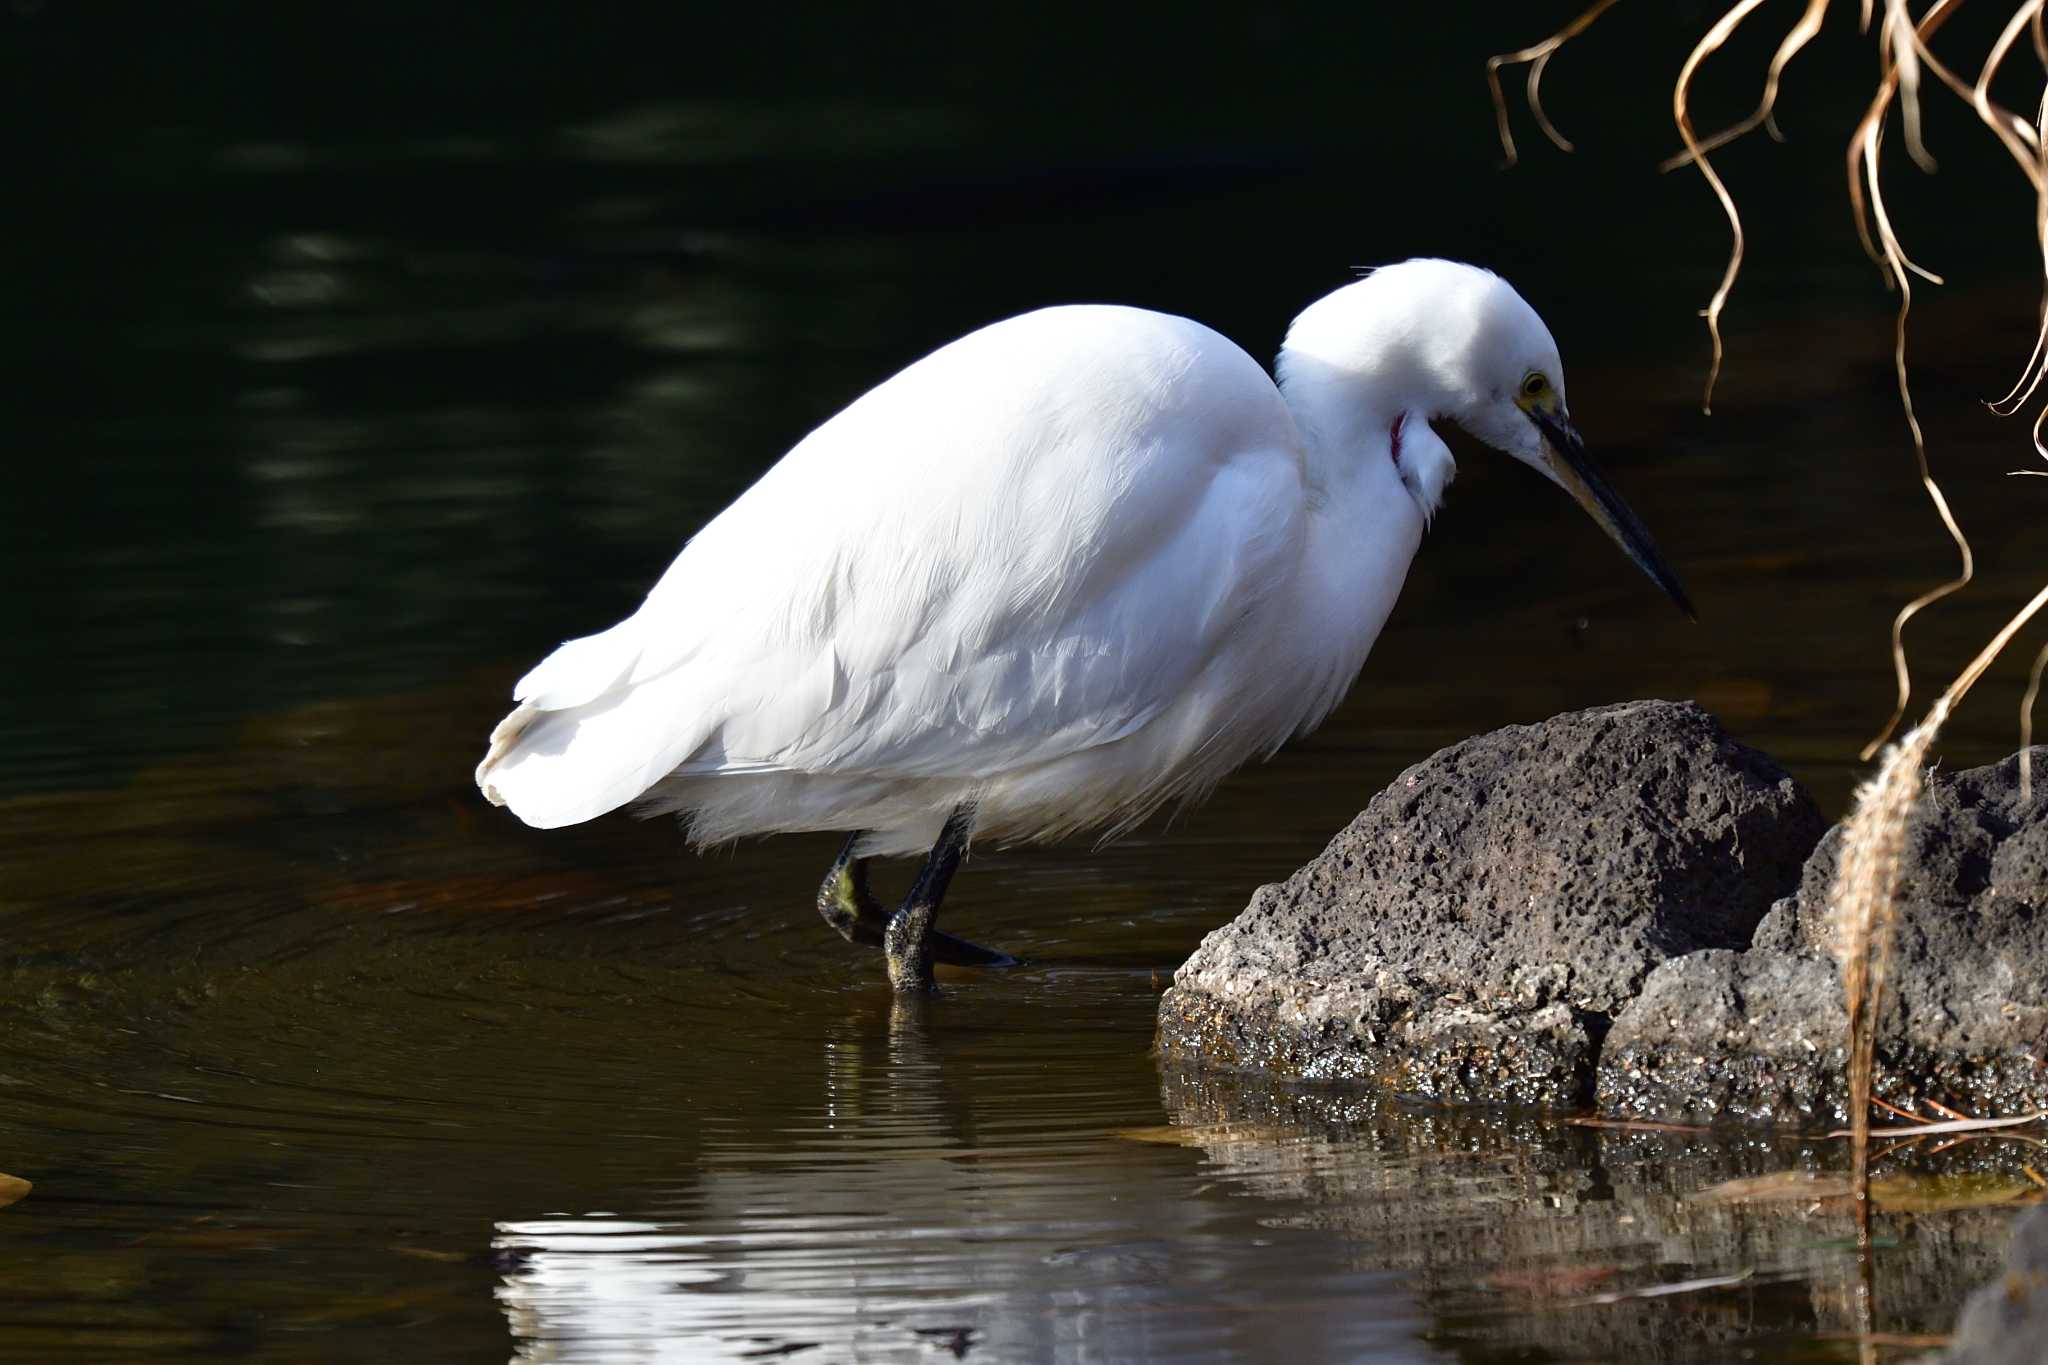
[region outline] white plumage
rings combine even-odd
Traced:
[[[607,631],[563,645],[520,681],[476,777],[485,794],[536,827],[579,823],[633,801],[686,814],[697,842],[790,830],[867,830],[863,854],[923,852],[955,809],[972,807],[975,837],[1027,841],[1131,823],[1169,800],[1201,793],[1236,766],[1318,723],[1347,689],[1386,618],[1453,464],[1428,422],[1447,417],[1578,491],[1536,422],[1525,380],[1545,376],[1552,420],[1568,433],[1556,347],[1535,313],[1496,276],[1451,262],[1415,261],[1382,270],[1323,299],[1297,318],[1279,360],[1280,385],[1231,341],[1190,320],[1121,306],[1054,307],[988,326],[909,366],[814,431],[687,544],[635,614]]]

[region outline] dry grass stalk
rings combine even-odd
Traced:
[[[2010,122],[2009,131],[2001,135],[2029,175],[2036,192],[2035,233],[2042,254],[2044,281],[2048,281],[2048,159],[2048,126],[2048,90],[2044,90],[2029,139],[2022,123],[2009,114],[2003,117]],[[2043,5],[2036,0],[2017,13],[1988,61],[1973,91],[1973,103],[1982,119],[1997,128],[1999,112],[1988,101],[1988,86],[2013,39],[2014,31],[2024,16],[2040,63],[2048,70],[2048,34],[2043,31]],[[2048,372],[2048,285],[2044,285],[2044,294],[2034,347],[2018,379],[2006,395],[1988,405],[2001,416],[2012,416],[2032,399]],[[2044,405],[2031,430],[2035,452],[2048,461],[2048,445],[2042,441],[2043,424],[2048,422],[2048,405]],[[2037,159],[2030,169],[2020,150],[2030,145]],[[2045,471],[2015,471],[2038,476]]]
[[[2048,1110],[2028,1114],[1995,1118],[1962,1118],[1938,1121],[1917,1121],[1908,1125],[1866,1129],[1870,1136],[1888,1137],[1909,1136],[1916,1140],[1935,1134],[1948,1133],[1973,1134],[2033,1125],[2048,1120]],[[1823,1135],[1828,1138],[1854,1137],[1853,1126],[1849,1129],[1833,1130]],[[1891,1107],[1873,1097],[1873,1104],[1887,1108]]]
[[[1917,23],[1911,22],[1904,0],[1888,0],[1885,34],[1889,66],[1872,105],[1850,146],[1851,195],[1864,241],[1902,292],[1893,356],[1922,481],[1961,557],[1959,575],[1908,602],[1893,620],[1892,651],[1898,691],[1893,715],[1862,755],[1867,761],[1902,719],[1910,696],[1910,677],[1903,648],[1903,627],[1920,609],[1968,585],[1973,575],[1973,555],[1929,467],[1921,431],[1912,410],[1904,356],[1904,328],[1910,304],[1909,272],[1940,282],[1906,258],[1885,212],[1877,177],[1883,118],[1894,89],[1917,128],[1916,73],[1924,67],[1970,105],[2011,154],[2035,192],[2034,233],[2043,264],[2044,287],[2048,287],[2048,91],[2032,124],[1990,101],[1989,87],[2023,31],[2032,35],[2037,56],[2048,68],[2048,38],[2042,31],[2043,0],[2028,0],[2019,6],[1986,57],[1975,82],[1967,85],[1929,51],[1926,40],[1957,7],[1948,0],[1938,0]],[[1990,406],[2002,415],[2011,415],[2033,397],[2048,367],[2048,297],[2044,297],[2034,348],[2014,388]],[[1866,227],[1861,184],[1868,184],[1870,214],[1879,228],[1878,246],[1873,247]],[[2047,407],[2032,430],[2036,450],[2048,460],[2040,435]],[[2030,771],[2022,776],[2030,792]]]
[[[1810,0],[1801,18],[1782,40],[1771,61],[1758,107],[1747,118],[1697,142],[1702,152],[1711,152],[1736,140],[1762,125],[1774,141],[1783,141],[1783,134],[1775,123],[1774,111],[1784,69],[1818,32],[1831,0]],[[1692,163],[1694,154],[1689,150],[1672,156],[1658,165],[1660,172],[1668,172]]]
[[[1590,1306],[1616,1304],[1637,1300],[1684,1295],[1740,1285],[1757,1276],[1754,1268],[1746,1268],[1735,1273],[1653,1285],[1590,1295],[1565,1306]]]
[[[1934,1134],[1957,1133],[1972,1135],[1997,1131],[2002,1138],[2040,1144],[2041,1140],[2026,1135],[2003,1131],[2048,1122],[2048,1111],[1996,1118],[1974,1118],[1946,1109],[1953,1117],[1946,1120],[1925,1120],[1873,1096],[1872,1105],[1910,1120],[1906,1125],[1868,1129],[1870,1136],[1907,1138],[1914,1143]],[[1715,1131],[1713,1124],[1618,1119],[1592,1115],[1571,1115],[1564,1120],[1568,1125],[1619,1131],[1695,1134]],[[1853,1137],[1853,1129],[1839,1129],[1804,1135],[1808,1138],[1833,1140]]]
[[[1858,791],[1853,811],[1845,823],[1830,906],[1831,943],[1841,969],[1848,1014],[1851,1159],[1859,1226],[1868,1226],[1868,1152],[1876,1028],[1890,956],[1892,919],[1896,915],[1899,882],[1905,861],[1907,821],[1921,791],[1928,750],[1949,710],[1943,697],[1924,720],[1886,754],[1877,774]]]
[[[1730,255],[1721,280],[1703,313],[1711,341],[1712,355],[1702,400],[1703,412],[1711,412],[1712,396],[1723,361],[1724,349],[1718,320],[1740,272],[1745,243],[1741,219],[1732,195],[1707,158],[1706,151],[1694,132],[1689,113],[1689,95],[1692,82],[1704,58],[1719,49],[1763,0],[1739,0],[1708,30],[1683,63],[1673,90],[1673,118],[1690,160],[1699,170],[1729,220],[1732,236]]]
[[[1586,29],[1618,0],[1597,0],[1563,28],[1544,41],[1516,51],[1493,56],[1486,62],[1486,73],[1507,167],[1518,162],[1518,152],[1512,134],[1505,97],[1497,74],[1503,66],[1529,63],[1526,92],[1532,115],[1546,136],[1562,150],[1569,152],[1574,147],[1554,126],[1542,108],[1539,91],[1541,76],[1550,58],[1566,42]]]
[[[1926,52],[1926,40],[1956,9],[1950,0],[1938,0],[1917,24],[1910,21],[1903,0],[1889,0],[1880,40],[1885,62],[1876,95],[1850,140],[1848,156],[1849,193],[1857,229],[1865,248],[1883,268],[1888,285],[1898,290],[1900,301],[1895,320],[1893,359],[1900,399],[1913,444],[1918,475],[1941,521],[1959,551],[1960,565],[1957,576],[1930,589],[1906,603],[1894,617],[1890,642],[1897,692],[1894,712],[1860,756],[1868,762],[1896,729],[1912,695],[1910,671],[1903,646],[1903,628],[1922,609],[1966,587],[1974,577],[1973,552],[1932,473],[1921,428],[1913,404],[1906,358],[1906,329],[1912,303],[1911,276],[1916,275],[1938,285],[1942,280],[1909,259],[1890,221],[1880,180],[1882,139],[1888,113],[1895,97],[1907,112],[1906,121],[1917,139],[1919,55]],[[1877,235],[1873,241],[1869,226],[1874,223]],[[1918,159],[1929,165],[1921,148]]]

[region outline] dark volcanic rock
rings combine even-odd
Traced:
[[[1970,1295],[1959,1319],[1944,1360],[1950,1365],[2037,1365],[2048,1351],[2048,1209],[2034,1208],[2016,1221],[2003,1273]]]
[[[1312,862],[1283,884],[1264,886],[1235,922],[1211,934],[1180,970],[1160,1006],[1160,1049],[1171,1056],[1312,1078],[1367,1077],[1445,1099],[1578,1103],[1587,1097],[1594,1053],[1607,1024],[1660,961],[1702,948],[1742,946],[1774,899],[1789,892],[1823,825],[1810,797],[1767,756],[1736,743],[1698,705],[1640,701],[1577,713],[1460,742],[1406,771]]]
[[[1619,1015],[1608,1035],[1597,1073],[1597,1105],[1605,1114],[1679,1122],[1725,1118],[1796,1125],[1822,1114],[1842,1123],[1847,1023],[1838,973],[1831,958],[1763,952],[1714,951],[1691,954],[1663,964],[1647,979],[1641,996]]]
[[[1877,1092],[1894,1100],[1925,1096],[1983,1115],[2048,1107],[2048,793],[2021,806],[2016,755],[1999,764],[1930,778],[1908,829],[1894,952],[1880,1024]],[[1822,841],[1803,871],[1797,895],[1778,904],[1760,925],[1749,952],[1701,954],[1667,963],[1650,976],[1639,999],[1616,1019],[1599,1060],[1598,1101],[1604,1113],[1665,1120],[1746,1119],[1845,1121],[1842,1069],[1846,1019],[1838,973],[1827,948],[1826,909],[1841,840],[1839,826]],[[2048,785],[2048,747],[2033,759]]]

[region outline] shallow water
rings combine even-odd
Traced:
[[[669,32],[652,12],[594,37],[534,11],[439,84],[405,85],[431,58],[343,24],[318,36],[375,100],[294,68],[291,24],[115,41],[70,10],[16,7],[7,61],[52,123],[24,164],[48,175],[13,244],[17,307],[0,327],[16,401],[10,485],[0,516],[0,1170],[35,1182],[0,1218],[0,1355],[9,1360],[210,1359],[1429,1360],[1843,1358],[1862,1283],[1835,1203],[1700,1204],[1688,1197],[1730,1178],[1840,1163],[1826,1143],[1580,1129],[1556,1115],[1420,1111],[1388,1097],[1162,1074],[1149,1051],[1155,996],[1199,937],[1313,852],[1399,769],[1465,734],[1629,696],[1697,696],[1839,808],[1889,699],[1883,640],[1890,611],[1948,567],[1887,387],[1888,303],[1855,259],[1829,179],[1758,224],[1717,413],[1700,417],[1694,308],[1719,268],[1712,206],[1619,158],[1661,144],[1608,125],[1617,151],[1494,174],[1484,104],[1428,74],[1501,45],[1414,19],[1415,71],[1364,89],[1348,69],[1291,70],[1212,108],[1141,72],[1034,101],[1029,42],[956,70],[945,46],[903,54],[902,88],[872,89],[822,28],[744,60],[790,73],[769,90],[629,56]],[[1293,310],[1358,264],[1428,249],[1485,259],[1522,282],[1562,338],[1581,424],[1686,577],[1704,620],[1684,624],[1559,496],[1474,453],[1357,690],[1328,727],[1185,814],[1102,850],[978,851],[947,908],[948,927],[1025,959],[906,1005],[809,908],[834,842],[791,838],[694,859],[666,826],[619,818],[543,835],[479,803],[467,775],[513,678],[551,645],[626,612],[685,537],[802,432],[880,376],[965,328],[1043,301],[1110,297],[1199,315],[1265,355]],[[2019,235],[2012,258],[1968,257],[1920,320],[1921,407],[1980,553],[1980,587],[1912,627],[1924,680],[1959,665],[2038,575],[2039,516],[2002,471],[2027,459],[2020,434],[1974,407],[2003,386],[2032,322]],[[1883,1330],[1942,1332],[1963,1285],[1989,1270],[2007,1210],[1892,1214],[1868,1285]],[[1958,766],[2009,752],[2022,659],[1991,677],[1945,745]],[[1768,200],[1835,155],[1818,135],[1741,161]],[[1602,71],[1578,110],[1558,75],[1555,110],[1595,124],[1622,77]],[[1358,130],[1298,139],[1292,121],[1363,102]],[[1171,37],[1197,69],[1226,68],[1235,36]],[[2010,1155],[1983,1145],[1947,1159],[2010,1177]],[[1077,71],[1122,38],[1071,34]],[[556,42],[569,77],[521,63]]]

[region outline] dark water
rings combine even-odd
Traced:
[[[1836,1204],[1691,1199],[1725,1179],[1841,1161],[1825,1142],[1588,1130],[1547,1115],[1412,1110],[1394,1098],[1162,1074],[1148,1052],[1155,995],[1199,937],[1312,852],[1401,767],[1467,733],[1629,696],[1697,696],[1839,808],[1890,697],[1883,636],[1895,605],[1948,570],[1888,386],[1889,302],[1855,252],[1833,178],[1859,50],[1840,33],[1784,114],[1798,140],[1730,153],[1754,222],[1717,413],[1696,412],[1704,349],[1692,312],[1718,274],[1723,229],[1695,182],[1652,179],[1663,85],[1691,19],[1631,21],[1599,59],[1552,70],[1551,107],[1587,148],[1498,174],[1477,62],[1546,29],[1339,12],[1090,19],[507,8],[488,20],[423,19],[398,6],[116,11],[46,3],[0,17],[15,118],[4,347],[10,456],[0,540],[0,1169],[35,1183],[0,1219],[0,1358],[328,1360],[1457,1360],[1843,1358],[1862,1281]],[[1028,961],[906,1006],[808,908],[832,842],[790,839],[695,860],[666,827],[619,819],[541,835],[480,804],[467,776],[513,678],[552,644],[626,612],[686,536],[804,431],[893,368],[980,322],[1059,299],[1118,299],[1194,314],[1267,355],[1293,312],[1360,265],[1426,250],[1484,260],[1518,280],[1561,337],[1581,424],[1689,581],[1703,624],[1682,623],[1567,503],[1503,462],[1472,455],[1357,690],[1321,734],[1231,781],[1208,806],[1110,847],[979,854],[955,890],[948,925]],[[2021,429],[1984,416],[2031,335],[2024,210],[1959,120],[1939,124],[1940,192],[1901,176],[1900,224],[1953,283],[1924,300],[1915,345],[1923,413],[1980,557],[1980,586],[1912,628],[1925,695],[2037,584],[2040,540]],[[2006,1210],[1892,1214],[1867,1286],[1884,1331],[1937,1333],[1997,1253]],[[2023,659],[1990,676],[1944,745],[1959,766],[2010,751]]]

